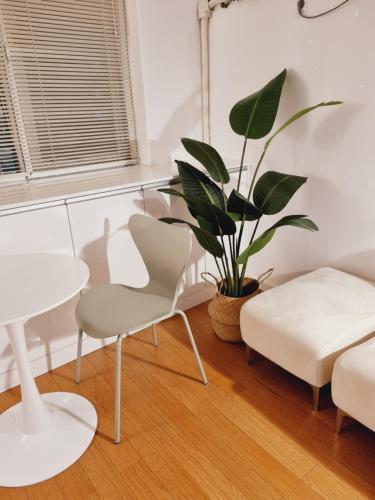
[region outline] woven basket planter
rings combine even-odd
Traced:
[[[263,274],[256,280],[246,279],[244,283],[251,281],[256,281],[258,285],[257,289],[249,295],[241,297],[232,297],[226,296],[220,293],[221,283],[216,280],[216,285],[213,285],[213,283],[209,282],[216,290],[216,295],[210,302],[208,306],[208,313],[211,318],[212,326],[215,333],[220,339],[229,342],[241,342],[242,340],[240,329],[240,311],[243,304],[260,293],[261,293],[261,283],[272,273],[273,269]],[[208,282],[207,278],[203,276],[202,277]],[[202,273],[202,275],[207,275],[209,273]]]

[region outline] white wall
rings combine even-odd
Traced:
[[[372,230],[372,213],[375,207],[372,146],[373,138],[372,122],[375,117],[375,71],[373,62],[375,3],[371,0],[354,0],[336,12],[317,20],[307,21],[297,15],[296,0],[240,0],[226,9],[217,8],[210,22],[212,142],[226,158],[239,158],[242,140],[229,129],[228,114],[234,102],[258,89],[286,66],[289,71],[280,106],[278,123],[300,108],[328,99],[340,99],[346,102],[341,108],[319,110],[284,132],[273,144],[263,166],[267,168],[309,176],[309,181],[294,198],[284,213],[306,213],[319,225],[320,233],[311,233],[294,228],[282,228],[268,247],[252,260],[248,273],[255,275],[273,265],[276,269],[274,282],[280,282],[298,273],[323,265],[331,265],[375,280],[374,252],[375,234]],[[147,144],[150,162],[165,162],[184,155],[178,143],[181,135],[201,138],[200,108],[200,65],[198,21],[196,15],[197,0],[157,0],[131,0],[137,14],[138,44],[145,117],[147,124]],[[336,0],[309,0],[306,11],[317,12],[337,4]],[[248,148],[248,160],[254,164],[263,142],[255,141]]]
[[[234,102],[258,89],[282,69],[288,67],[288,78],[284,88],[278,119],[279,123],[298,109],[327,99],[340,99],[346,103],[339,108],[319,110],[284,132],[272,146],[264,164],[268,168],[308,176],[309,180],[280,216],[290,213],[306,213],[319,225],[320,233],[312,233],[294,228],[282,228],[268,247],[250,262],[249,274],[256,275],[272,265],[276,268],[274,283],[288,279],[295,274],[323,265],[330,265],[375,280],[374,256],[375,233],[372,229],[375,200],[372,193],[375,182],[372,148],[373,136],[372,126],[375,116],[375,70],[373,62],[375,3],[371,0],[354,0],[336,12],[316,20],[309,21],[297,16],[296,0],[240,0],[226,9],[217,8],[210,21],[212,142],[225,158],[239,158],[242,140],[229,129],[228,114]],[[184,155],[178,143],[181,135],[201,138],[199,32],[196,11],[197,0],[157,0],[131,0],[136,4],[145,117],[147,121],[147,140],[150,162],[165,162]],[[336,0],[309,0],[306,12],[318,12],[337,4]],[[264,142],[257,141],[249,145],[247,158],[253,164]]]
[[[373,154],[375,109],[375,71],[373,55],[375,44],[375,2],[371,0],[354,0],[338,11],[320,19],[310,21],[300,18],[296,12],[296,0],[240,0],[227,9],[217,9],[211,21],[212,142],[227,157],[239,157],[242,140],[229,129],[228,114],[233,103],[258,89],[286,66],[289,71],[279,111],[279,123],[298,109],[327,99],[339,99],[346,102],[340,109],[323,109],[317,111],[282,134],[270,149],[265,166],[272,169],[309,176],[309,180],[282,215],[289,213],[308,213],[320,228],[320,232],[314,234],[293,228],[281,229],[264,252],[253,258],[254,274],[272,265],[277,269],[276,281],[286,279],[295,273],[323,265],[331,265],[375,280],[375,236],[374,225],[375,199],[373,192],[375,185],[375,175]],[[337,0],[311,0],[307,3],[312,13],[337,5]],[[258,140],[250,145],[248,158],[253,163],[263,142]]]
[[[142,162],[163,163],[173,161],[181,155],[182,150],[179,139],[183,136],[199,135],[201,130],[200,111],[201,102],[200,87],[200,63],[199,28],[196,15],[196,0],[159,0],[155,1],[145,0],[129,0],[128,6],[131,34],[130,47],[139,59],[135,63],[133,75],[136,87],[135,92],[143,101],[142,117],[137,120],[137,134],[142,136],[141,152],[143,152]]]

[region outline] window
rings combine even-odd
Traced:
[[[0,0],[2,47],[0,63],[0,107],[1,149],[0,155],[1,175],[21,170],[29,177],[45,172],[52,174],[137,163],[137,152],[126,34],[125,0]]]
[[[5,54],[0,51],[0,174],[18,173],[22,169],[20,161],[20,151],[16,149],[19,147],[17,142],[14,140],[15,126],[15,119],[11,103],[8,78],[5,68]]]

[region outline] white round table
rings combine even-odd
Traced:
[[[90,444],[96,431],[97,419],[95,408],[88,400],[77,394],[61,392],[48,393],[40,395],[34,380],[28,359],[24,331],[24,324],[28,319],[57,307],[75,296],[87,283],[89,276],[88,266],[78,258],[57,254],[40,253],[34,254],[0,256],[0,324],[0,328],[7,332],[17,363],[21,385],[22,401],[0,415],[0,486],[21,486],[30,485],[50,478],[67,468],[81,456]]]

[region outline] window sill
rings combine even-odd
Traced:
[[[101,195],[107,195],[136,190],[170,182],[178,178],[178,170],[174,165],[169,164],[165,165],[137,165],[108,170],[96,171],[83,174],[76,174],[25,181],[0,186],[0,215],[16,211],[25,210],[58,204],[64,204],[68,201],[73,202],[82,199],[88,199],[97,197]]]
[[[74,203],[80,201],[126,193],[143,189],[149,189],[178,182],[178,171],[176,166],[172,164],[162,165],[137,165],[91,172],[54,177],[35,179],[28,181],[9,183],[0,186],[0,217],[5,215],[55,206]],[[228,170],[231,174],[239,171],[238,161],[230,161]]]

